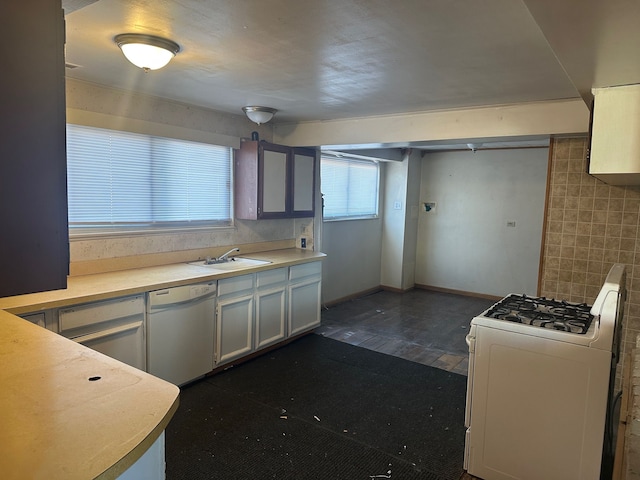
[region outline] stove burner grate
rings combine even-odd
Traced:
[[[585,303],[579,304],[540,297],[528,297],[524,295],[511,294],[493,306],[487,313],[488,317],[545,328],[580,334],[585,334],[588,330],[593,318],[590,312],[590,307]]]

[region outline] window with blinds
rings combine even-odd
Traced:
[[[226,147],[167,138],[67,124],[68,215],[70,228],[105,228],[110,231],[133,228],[180,227],[231,224],[231,194],[232,150]]]
[[[336,158],[328,156],[321,156],[321,182],[324,201],[323,220],[345,220],[350,219],[373,218],[378,217],[379,168],[379,164],[371,161],[351,159],[346,157]]]

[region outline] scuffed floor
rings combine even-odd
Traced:
[[[338,304],[322,311],[322,325],[314,332],[333,339],[459,374],[467,375],[468,365],[468,357],[465,337],[468,332],[471,319],[491,306],[496,301],[485,299],[419,289],[415,289],[404,293],[382,291]]]

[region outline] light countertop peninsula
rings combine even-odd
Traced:
[[[230,272],[222,272],[206,267],[181,263],[102,273],[69,277],[66,289],[0,298],[0,309],[18,315],[49,309],[102,300],[182,285],[219,279],[246,273],[299,264],[323,259],[326,255],[322,253],[293,248],[246,254],[246,257],[271,262],[265,265],[251,266]]]
[[[250,258],[269,261],[266,265],[251,266],[230,272],[221,272],[206,267],[181,263],[69,277],[67,289],[0,298],[0,384],[4,387],[0,399],[1,424],[0,433],[0,476],[4,479],[114,479],[121,475],[150,448],[163,432],[178,407],[179,388],[172,384],[85,347],[46,329],[19,318],[15,315],[136,294],[169,287],[214,280],[242,274],[321,260],[325,254],[300,249],[290,248],[249,254]]]
[[[110,358],[8,313],[0,311],[0,383],[3,389],[0,399],[1,424],[0,433],[0,470],[3,479],[65,479],[115,479],[140,458],[164,430],[177,409],[179,390],[176,386]]]

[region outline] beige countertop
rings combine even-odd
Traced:
[[[107,299],[202,281],[202,282],[237,275],[245,271],[257,271],[320,260],[327,255],[322,253],[293,248],[247,254],[246,257],[272,262],[265,265],[248,267],[244,269],[221,273],[206,267],[182,263],[149,267],[88,275],[74,276],[69,277],[67,289],[0,298],[0,309],[18,315],[42,310]]]
[[[160,435],[177,409],[179,390],[176,386],[82,346],[74,342],[0,310],[0,383],[3,389],[0,399],[1,424],[0,433],[0,470],[3,479],[115,479],[138,459]]]

